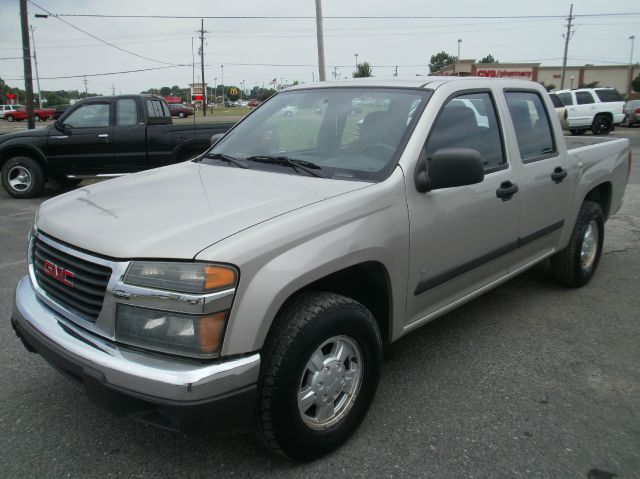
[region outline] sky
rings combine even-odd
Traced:
[[[200,58],[194,73],[192,66],[192,41],[198,54],[200,18],[182,19],[175,16],[301,16],[310,18],[286,19],[211,18],[205,20],[205,81],[212,82],[239,85],[243,80],[246,89],[269,84],[274,78],[285,83],[296,81],[307,83],[318,81],[315,0],[230,1],[104,0],[35,0],[28,3],[29,22],[34,28],[41,90],[74,89],[84,91],[83,78],[47,79],[51,77],[118,72],[163,67],[152,71],[87,77],[89,92],[104,94],[136,93],[151,88],[176,85],[186,88],[193,78],[200,80]],[[398,65],[398,77],[427,75],[430,56],[442,50],[456,56],[459,38],[461,59],[479,59],[490,53],[502,62],[538,62],[544,65],[561,65],[564,46],[563,36],[571,2],[563,0],[466,0],[444,1],[405,0],[383,1],[323,0],[325,56],[327,79],[351,77],[356,59],[372,64],[374,77],[390,77]],[[640,3],[636,0],[574,0],[574,14],[624,14],[598,17],[577,17],[568,53],[568,65],[601,64],[629,64],[632,34],[640,40]],[[21,53],[21,37],[18,0],[0,0],[0,75],[9,85],[24,87]],[[169,18],[102,18],[75,16],[35,18],[35,13],[45,13],[35,4],[57,15],[165,15]],[[559,18],[430,19],[423,16],[524,16],[563,15]],[[404,16],[409,18],[339,19],[330,16]],[[75,29],[61,19],[105,41],[139,56],[121,51]],[[635,46],[633,62],[640,62],[640,41]]]

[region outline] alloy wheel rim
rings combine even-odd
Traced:
[[[583,236],[580,255],[580,262],[583,270],[587,270],[591,268],[595,260],[599,244],[599,231],[598,226],[595,220],[591,220],[588,225]]]
[[[298,409],[303,422],[312,429],[319,430],[327,429],[336,424],[346,416],[355,402],[362,383],[363,362],[360,348],[354,340],[346,336],[335,336],[325,341],[311,355],[302,373],[297,394]]]
[[[13,166],[9,171],[7,176],[10,187],[16,191],[25,191],[29,189],[32,183],[32,178],[31,174],[28,169],[22,166]]]

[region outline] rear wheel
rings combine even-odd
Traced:
[[[599,204],[591,201],[585,200],[581,207],[568,246],[551,257],[551,264],[553,276],[558,282],[571,287],[580,287],[586,285],[591,279],[597,268],[601,254],[604,237],[604,215]]]
[[[612,129],[613,123],[609,117],[605,115],[597,115],[594,120],[592,126],[592,130],[593,134],[598,135],[607,135]]]
[[[57,177],[50,177],[49,180],[56,188],[66,188],[73,187],[79,185],[82,181],[82,179],[75,178]]]
[[[7,121],[11,122],[15,121],[14,117],[10,115],[6,117]]]
[[[14,157],[5,162],[1,172],[2,182],[4,187],[10,195],[16,198],[30,198],[39,194],[43,189],[45,180],[45,176],[41,166],[33,159],[29,157]]]
[[[259,393],[256,422],[258,438],[271,450],[300,461],[314,460],[336,449],[350,437],[366,415],[378,385],[382,356],[382,345],[379,330],[371,313],[361,304],[349,298],[331,293],[306,293],[295,298],[286,306],[275,322],[271,334],[265,344],[262,368],[259,383]]]
[[[179,112],[178,115],[179,118],[184,118],[186,117],[185,113],[181,112]]]
[[[579,136],[584,134],[586,130],[582,129],[571,129],[569,130],[572,135]]]

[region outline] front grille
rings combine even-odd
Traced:
[[[36,238],[33,248],[33,266],[36,280],[39,286],[54,301],[79,316],[91,322],[95,322],[101,310],[107,286],[112,270],[108,267],[84,260],[62,251]],[[68,274],[63,276],[64,270],[73,273],[72,277]],[[45,273],[45,263],[47,270],[50,274]],[[73,285],[65,284],[65,280]]]

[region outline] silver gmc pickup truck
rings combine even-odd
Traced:
[[[382,369],[382,347],[550,257],[551,276],[569,288],[587,285],[601,257],[605,220],[620,208],[631,165],[628,140],[593,137],[565,140],[547,92],[538,84],[520,80],[433,77],[409,81],[369,79],[307,85],[280,92],[237,124],[204,154],[192,160],[77,189],[41,204],[28,243],[28,274],[17,284],[12,324],[28,350],[36,352],[83,387],[97,403],[117,413],[176,430],[210,432],[254,426],[261,441],[272,450],[302,462],[319,457],[341,445],[361,423],[374,397]]]

